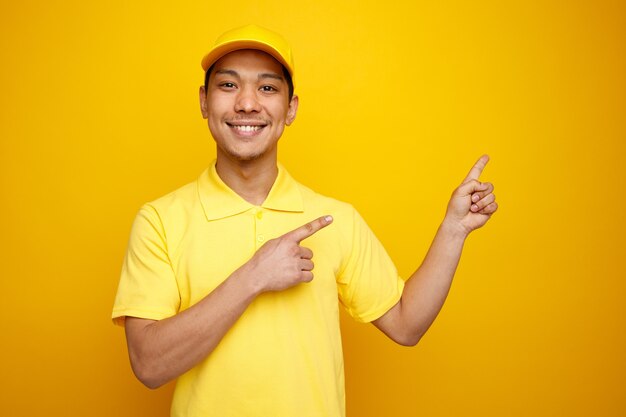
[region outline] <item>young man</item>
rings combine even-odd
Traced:
[[[405,284],[377,239],[352,206],[317,194],[293,180],[277,161],[277,144],[284,128],[295,120],[299,98],[293,94],[294,65],[288,44],[277,34],[253,25],[225,33],[202,61],[207,80],[200,90],[200,108],[217,146],[217,158],[196,181],[142,207],[134,223],[113,312],[114,321],[125,325],[131,364],[136,376],[151,389],[178,377],[172,408],[172,416],[345,416],[343,366],[338,309],[340,303],[357,321],[371,322],[392,339],[403,345],[415,345],[435,318],[445,300],[468,233],[484,224],[497,209],[492,184],[477,181],[488,159],[482,156],[453,194],[443,222],[422,265]]]

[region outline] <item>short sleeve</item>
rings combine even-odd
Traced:
[[[138,213],[133,223],[127,251],[123,265],[117,293],[113,309],[112,318],[115,324],[122,325],[126,316],[158,320],[173,316],[178,312],[180,305],[180,296],[173,269],[168,255],[166,238],[163,226],[157,211],[151,205],[144,205]]]
[[[351,240],[348,245],[349,251],[347,259],[338,277],[337,282],[340,301],[350,315],[358,321],[369,322],[379,318],[400,300],[404,286],[404,282],[397,272],[396,267],[380,242],[356,210],[352,209],[353,213],[352,222],[352,233]]]

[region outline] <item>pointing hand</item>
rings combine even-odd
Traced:
[[[495,195],[493,194],[494,186],[488,182],[480,182],[478,179],[490,158],[484,154],[475,164],[471,169],[461,185],[455,189],[448,204],[446,215],[444,221],[458,228],[466,235],[472,231],[483,226],[497,209],[498,205],[495,201]]]
[[[313,252],[309,249],[300,245],[301,241],[311,236],[323,228],[331,224],[333,220],[331,216],[323,216],[275,239],[267,241],[254,255],[244,267],[249,267],[250,273],[261,292],[284,290],[303,282],[310,282],[313,278],[312,272],[314,265],[312,260]]]

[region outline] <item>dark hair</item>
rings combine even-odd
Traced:
[[[281,65],[283,71],[283,75],[288,85],[288,96],[290,102],[292,98],[294,93],[293,79],[286,68]],[[213,69],[215,64],[212,64],[208,69],[205,74],[205,78],[204,83],[205,95],[208,90],[208,83],[210,75]]]

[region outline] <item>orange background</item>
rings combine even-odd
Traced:
[[[495,182],[500,209],[489,224],[469,238],[450,296],[437,321],[416,349],[396,346],[373,327],[343,319],[349,416],[621,416],[626,414],[625,208],[626,12],[623,2],[428,2],[328,1],[286,3],[281,1],[202,2],[122,1],[25,1],[0,4],[0,105],[1,255],[0,320],[2,338],[0,406],[5,416],[167,416],[172,386],[151,392],[133,378],[128,362],[123,333],[109,318],[131,223],[140,205],[196,178],[216,152],[197,105],[197,88],[203,80],[199,60],[219,33],[253,21],[284,34],[295,50],[300,111],[297,120],[282,139],[280,159],[294,177],[322,193],[351,202],[360,210],[406,277],[418,266],[444,213],[448,197],[478,156],[487,152],[493,157],[482,178]]]

